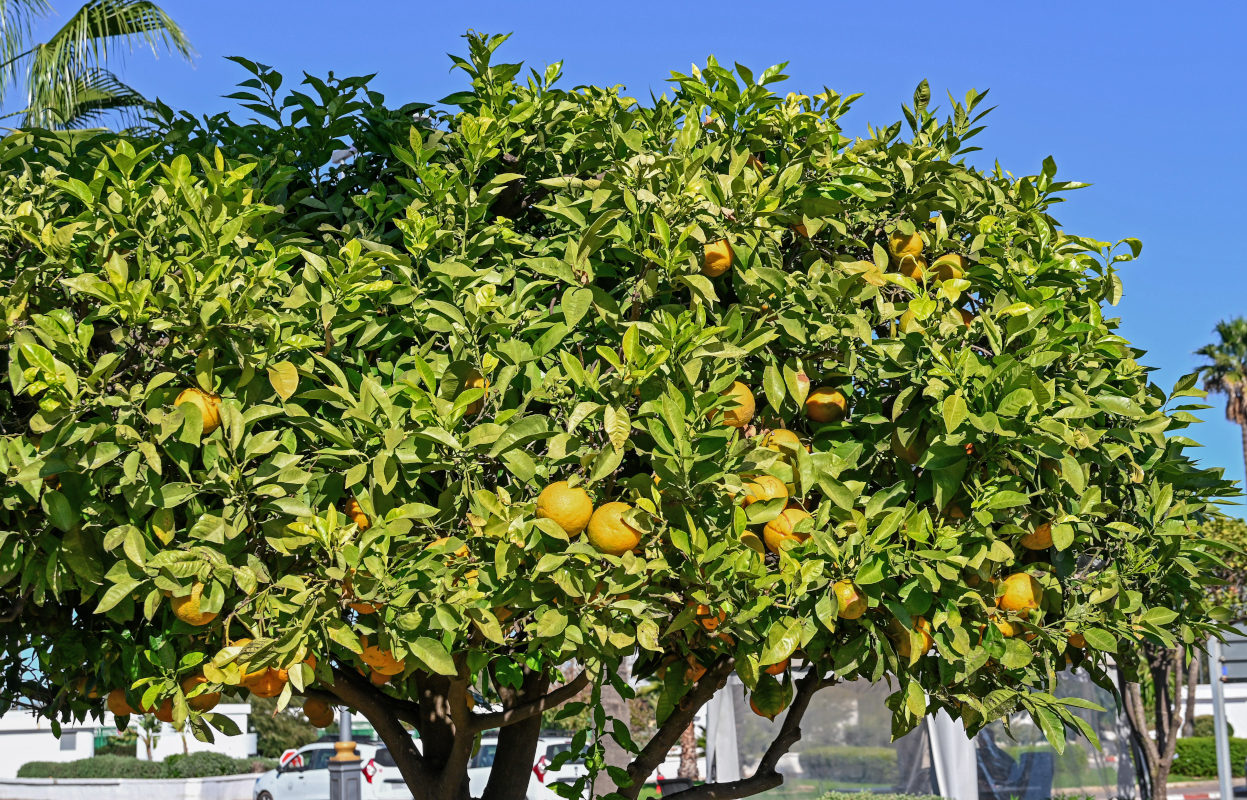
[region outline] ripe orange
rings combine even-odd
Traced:
[[[359,502],[355,497],[351,497],[345,505],[344,512],[361,531],[367,530],[371,525],[370,521]]]
[[[304,701],[302,710],[307,719],[314,727],[323,728],[330,726],[334,720],[334,711],[325,701],[318,698],[309,698]]]
[[[1032,531],[1024,535],[1019,542],[1024,549],[1035,551],[1048,549],[1053,543],[1051,532],[1051,524],[1046,522],[1039,525]]]
[[[914,256],[904,256],[899,259],[898,271],[916,281],[921,281],[926,272],[927,264],[925,260],[920,257]]]
[[[804,445],[798,435],[793,431],[781,428],[772,430],[762,437],[761,446],[773,450],[783,452],[785,448],[794,450],[803,448],[809,453],[810,448]]]
[[[1003,591],[997,596],[997,607],[1003,610],[1028,614],[1039,607],[1039,602],[1042,592],[1042,588],[1036,579],[1027,573],[1015,573],[1006,577],[1002,583]]]
[[[426,550],[434,549],[444,545],[451,539],[447,535],[436,539],[424,548]],[[453,551],[453,556],[460,558],[465,557],[469,555],[469,548],[465,543]]]
[[[791,226],[792,231],[803,238],[809,238],[809,234],[807,228],[804,224],[799,223]]]
[[[382,686],[386,684],[391,680],[392,676],[381,672],[375,669],[371,669],[369,675],[370,682],[375,686]]]
[[[779,516],[765,525],[763,532],[763,539],[768,549],[775,553],[779,553],[784,542],[789,541],[797,543],[806,541],[811,535],[807,532],[799,532],[794,529],[800,521],[812,516],[799,506],[789,505]]]
[[[957,254],[945,254],[936,259],[931,266],[932,270],[940,280],[960,279],[964,275],[967,265],[967,260],[964,256]]]
[[[89,682],[87,677],[81,677],[74,682],[73,687],[75,693],[88,699],[98,699],[99,693],[97,686],[92,678]]]
[[[125,693],[123,689],[118,688],[110,691],[106,699],[106,705],[109,711],[116,716],[128,716],[135,713],[134,709],[128,703]]]
[[[695,617],[702,628],[708,632],[713,632],[720,624],[726,620],[727,616],[726,611],[719,611],[717,614],[713,613],[711,608],[703,604],[698,604],[695,611]]]
[[[461,389],[484,389],[488,393],[489,385],[489,381],[484,378],[478,370],[472,368],[466,375],[462,384]],[[483,410],[485,399],[484,395],[468,405],[465,410],[465,415],[473,416],[478,414]]]
[[[909,631],[901,624],[899,620],[894,618],[889,626],[889,634],[893,639],[898,655],[907,662],[913,660],[912,640]],[[925,617],[919,616],[914,618],[914,631],[919,634],[921,645],[921,651],[917,654],[919,657],[929,652],[934,645],[930,625]]]
[[[593,513],[593,504],[587,492],[581,487],[571,488],[567,481],[557,481],[544,488],[538,497],[536,507],[536,517],[550,519],[567,533],[569,537],[578,536],[588,525]]]
[[[686,661],[687,665],[685,673],[686,682],[693,683],[700,681],[707,671],[707,668],[699,663],[691,654]]]
[[[375,671],[384,675],[397,675],[405,670],[405,661],[396,659],[391,651],[382,648],[376,645],[369,645],[366,638],[360,640],[363,648],[360,658]]]
[[[218,703],[221,697],[221,692],[206,692],[193,697],[188,698],[187,702],[192,709],[204,712],[212,710]],[[208,682],[206,677],[199,675],[185,679],[180,686],[184,694],[188,694],[197,687]]]
[[[786,485],[779,479],[773,476],[764,474],[756,477],[750,482],[746,483],[744,487],[745,491],[742,500],[742,505],[746,507],[756,502],[762,502],[777,499],[787,499],[788,494]]]
[[[202,420],[202,435],[207,436],[217,429],[221,423],[221,402],[219,396],[205,392],[198,388],[194,387],[183,390],[174,401],[175,408],[185,403],[190,403],[199,409]]]
[[[618,501],[604,504],[594,511],[587,527],[588,542],[601,552],[617,556],[635,549],[641,542],[641,532],[623,519],[623,515],[633,509],[632,505]]]
[[[756,400],[750,388],[740,381],[735,381],[723,395],[728,401],[722,412],[722,420],[724,424],[736,428],[742,428],[749,424],[754,415],[756,408]]]
[[[753,692],[750,699],[750,708],[756,714],[773,721],[787,707],[787,702],[781,693],[767,693],[772,696],[762,696],[757,692]]]
[[[764,673],[775,676],[783,675],[789,669],[790,659],[786,658],[782,661],[764,668]]]
[[[891,435],[891,448],[894,454],[902,460],[911,465],[916,464],[921,457],[921,448],[916,436],[907,446],[901,439],[898,431],[894,429]]]
[[[888,242],[888,252],[895,258],[900,259],[906,257],[919,257],[923,251],[924,243],[920,235],[916,230],[913,234],[905,234],[898,230],[891,233]]]
[[[863,616],[867,610],[867,600],[860,592],[857,586],[849,580],[836,581],[833,588],[837,601],[839,619],[856,620]]]
[[[973,323],[975,316],[969,311],[965,309],[958,309],[961,318],[965,327],[970,327]]]
[[[352,576],[348,575],[343,579],[342,588],[342,598],[348,601],[346,605],[361,615],[371,615],[377,613],[380,604],[376,603],[354,600],[355,596],[353,590]]]
[[[269,667],[246,675],[241,684],[257,697],[266,698],[276,697],[282,692],[288,680],[287,670],[281,670]]]
[[[701,273],[709,277],[717,277],[723,274],[731,267],[734,257],[734,253],[730,243],[725,239],[704,245]]]
[[[993,624],[1004,638],[1012,638],[1016,632],[1016,628],[1014,624],[1008,620],[998,619],[993,620]]]
[[[154,716],[157,720],[167,723],[172,723],[174,719],[173,714],[173,708],[171,700],[167,698],[160,702],[159,706],[153,707],[146,707],[142,709],[142,713]]]
[[[192,585],[189,595],[171,598],[171,606],[175,617],[189,625],[199,627],[211,623],[217,616],[217,612],[201,612],[200,605],[204,584],[197,581]]]
[[[1076,648],[1081,649],[1085,648],[1086,642],[1084,635],[1080,633],[1076,632],[1069,635],[1068,641],[1069,645]]]
[[[841,392],[833,388],[824,386],[816,388],[808,395],[804,405],[805,413],[808,418],[817,422],[834,422],[843,419],[847,412],[847,399]]]

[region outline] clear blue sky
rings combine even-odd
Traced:
[[[1014,174],[1036,173],[1045,155],[1054,155],[1062,177],[1095,184],[1077,193],[1056,215],[1068,230],[1108,241],[1133,235],[1145,242],[1142,257],[1124,270],[1125,296],[1119,308],[1125,336],[1149,352],[1142,363],[1161,368],[1156,380],[1166,389],[1198,363],[1191,351],[1210,340],[1216,319],[1247,313],[1247,216],[1243,30],[1247,28],[1247,3],[1050,0],[1040,3],[964,2],[734,2],[532,2],[372,0],[164,0],[163,6],[184,26],[199,54],[193,67],[170,57],[130,56],[121,70],[128,82],[174,106],[204,113],[232,107],[222,97],[243,74],[223,57],[238,54],[274,66],[288,75],[378,73],[374,85],[393,102],[438,99],[461,87],[462,73],[449,73],[446,52],[463,53],[463,31],[514,32],[501,56],[539,67],[561,58],[567,83],[623,84],[638,99],[664,91],[667,75],[711,55],[757,68],[788,60],[791,90],[866,93],[848,120],[849,129],[900,119],[899,106],[923,77],[930,81],[934,100],[990,88],[996,110],[978,144]],[[1191,436],[1206,445],[1201,457],[1241,482],[1245,478],[1238,429],[1224,420],[1223,403],[1216,399]],[[64,14],[76,6],[74,0],[52,0]]]

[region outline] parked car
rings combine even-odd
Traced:
[[[571,782],[589,773],[582,757],[572,756],[558,766],[554,766],[556,757],[560,754],[571,750],[571,739],[566,737],[541,737],[538,741],[533,769],[533,774],[539,783],[548,786],[557,782]],[[483,737],[479,747],[470,764],[472,769],[479,769],[492,767],[497,746],[497,738],[492,736]],[[471,789],[472,796],[480,796],[475,785]],[[483,791],[484,781],[479,788]]]
[[[326,800],[329,796],[329,760],[335,752],[334,742],[317,742],[283,754],[280,767],[258,776],[252,792],[255,800]],[[374,743],[356,743],[355,752],[359,755],[363,779],[361,783],[361,800],[410,800],[412,796],[391,755],[384,745]],[[488,765],[471,764],[468,773],[471,796],[479,797],[487,784],[492,763],[492,749]],[[532,773],[526,800],[561,800]]]

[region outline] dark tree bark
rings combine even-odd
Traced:
[[[1196,652],[1182,646],[1171,650],[1146,644],[1143,650],[1154,693],[1154,717],[1150,726],[1141,686],[1137,683],[1126,683],[1123,695],[1123,703],[1145,763],[1143,766],[1148,775],[1151,800],[1164,800],[1167,796],[1167,784],[1172,770],[1177,741],[1181,734],[1182,722],[1193,707],[1195,686],[1199,673]],[[1155,737],[1147,735],[1149,727],[1154,729]]]
[[[680,764],[677,776],[681,778],[687,778],[695,781],[699,779],[696,730],[694,724],[690,723],[685,729],[680,738],[681,751]]]

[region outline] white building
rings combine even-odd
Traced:
[[[1247,737],[1247,683],[1224,683],[1223,687],[1224,691],[1226,718],[1236,737]],[[1211,684],[1197,684],[1195,695],[1195,716],[1214,716]]]
[[[0,717],[0,778],[14,778],[20,765],[33,761],[71,761],[94,756],[96,730],[115,731],[112,714],[106,714],[102,724],[90,719],[77,723],[64,723],[60,739],[53,734],[50,721],[23,709],[13,709]],[[256,734],[248,731],[249,704],[220,704],[214,711],[229,717],[243,733],[232,737],[216,733],[216,742],[211,744],[197,740],[188,731],[184,736],[167,723],[162,725],[153,746],[153,760],[162,760],[173,754],[210,750],[238,758],[256,754]],[[146,749],[141,737],[136,746],[136,757],[146,759]]]

